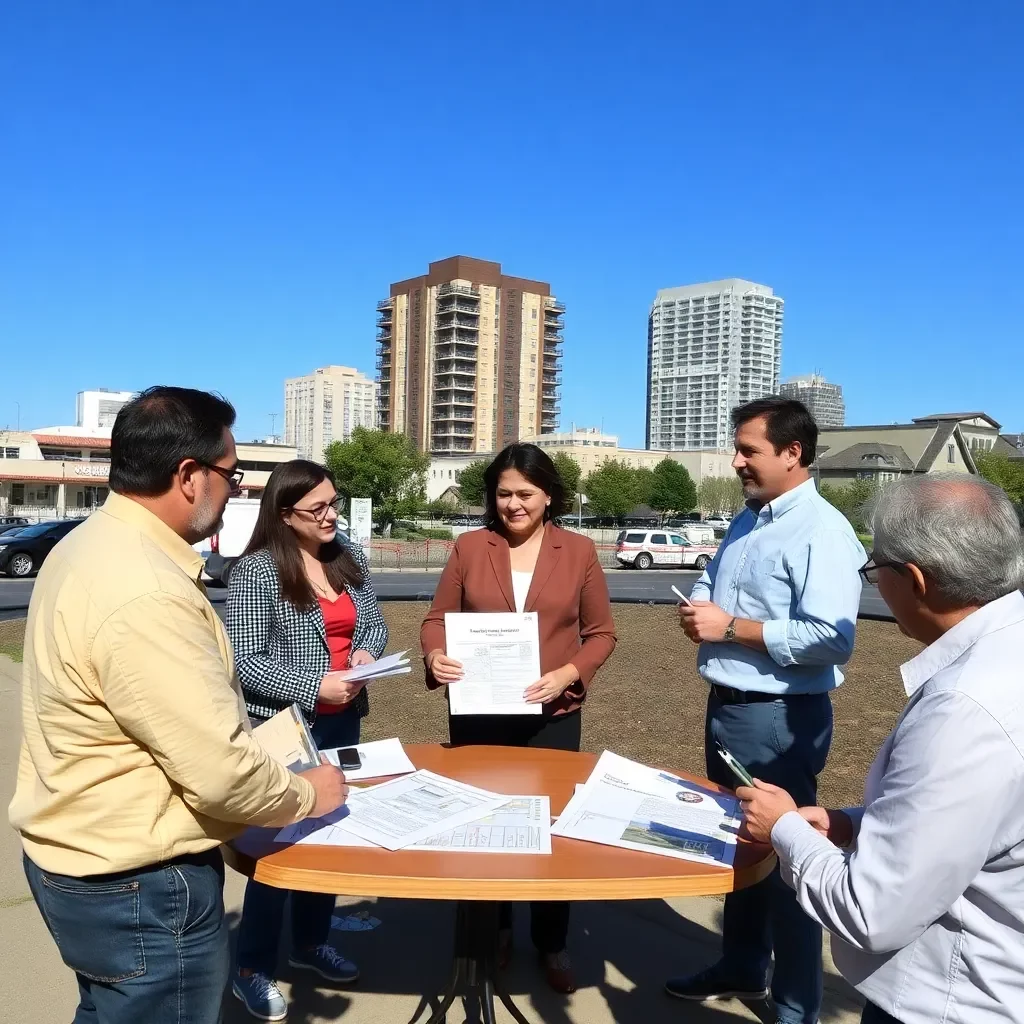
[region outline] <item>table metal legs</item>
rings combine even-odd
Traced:
[[[496,996],[518,1024],[530,1024],[516,1006],[502,985],[497,966],[497,954],[499,923],[499,904],[495,902],[464,901],[457,904],[455,928],[452,972],[438,1008],[425,1024],[445,1024],[447,1013],[458,995],[461,981],[467,995],[475,994],[480,1004],[482,1024],[495,1024],[494,1000]],[[418,1009],[410,1024],[416,1024],[424,1009]]]

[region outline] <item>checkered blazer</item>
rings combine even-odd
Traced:
[[[250,715],[266,719],[292,703],[300,705],[309,724],[315,720],[320,681],[330,667],[330,654],[323,615],[319,603],[305,612],[281,597],[276,564],[268,551],[260,550],[238,560],[230,575],[225,625],[233,647],[237,673]],[[367,561],[360,546],[348,545],[363,574],[363,585],[346,588],[356,608],[356,622],[351,650],[365,650],[378,659],[387,646],[388,630],[373,590]],[[367,715],[369,706],[365,688],[357,695],[352,706],[360,717]]]

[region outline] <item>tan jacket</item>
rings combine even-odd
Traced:
[[[27,626],[23,669],[22,746],[10,818],[30,858],[43,869],[76,877],[136,869],[178,856],[205,851],[237,835],[245,825],[280,826],[307,816],[315,800],[313,786],[270,759],[251,735],[227,636],[199,581],[202,563],[195,550],[154,515],[132,500],[113,493],[102,508],[68,535],[47,558],[34,587]]]
[[[613,651],[616,641],[607,584],[592,540],[548,523],[523,611],[538,613],[541,671],[543,675],[572,662],[582,678],[544,709],[546,714],[563,714],[581,707],[593,676]],[[436,649],[445,650],[445,612],[515,612],[508,541],[500,533],[483,528],[459,536],[436,589],[434,600],[421,628],[421,645],[424,656]],[[438,685],[428,673],[427,685],[433,688]]]

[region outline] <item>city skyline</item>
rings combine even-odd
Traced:
[[[631,447],[644,443],[647,311],[657,287],[734,276],[769,283],[787,302],[782,375],[819,371],[844,385],[848,421],[906,420],[923,408],[984,408],[1014,431],[1024,430],[1016,369],[1021,330],[1015,312],[1024,279],[1024,212],[1014,200],[1024,99],[1016,43],[1024,29],[1024,8],[997,4],[968,19],[955,4],[796,7],[763,19],[760,6],[741,2],[726,46],[691,47],[685,60],[652,60],[650,24],[666,39],[712,38],[722,29],[717,11],[662,3],[609,13],[573,2],[476,11],[455,40],[431,10],[411,8],[397,21],[384,9],[312,4],[299,19],[257,4],[242,19],[231,7],[95,9],[58,0],[54,6],[15,5],[6,15],[0,42],[0,86],[9,97],[0,185],[8,199],[0,254],[0,424],[68,422],[66,397],[95,382],[132,391],[165,382],[219,390],[238,407],[241,436],[265,436],[285,378],[336,362],[373,373],[375,306],[384,283],[415,275],[446,253],[478,253],[552,285],[567,308],[560,423],[608,421]],[[421,105],[424,81],[458,102],[395,129],[397,112]],[[572,42],[555,62],[536,58],[536,23]],[[384,130],[397,131],[405,158],[381,147]],[[457,118],[459,154],[442,125]]]

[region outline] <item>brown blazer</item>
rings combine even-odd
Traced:
[[[538,613],[541,672],[545,674],[572,662],[581,678],[544,709],[546,714],[564,714],[581,707],[594,674],[612,653],[616,640],[607,584],[592,540],[561,529],[548,522],[523,611]],[[508,541],[499,533],[485,528],[459,536],[438,584],[432,605],[421,627],[421,645],[424,657],[433,650],[446,648],[444,618],[445,612],[515,612]],[[427,671],[427,686],[434,689],[439,685]]]

